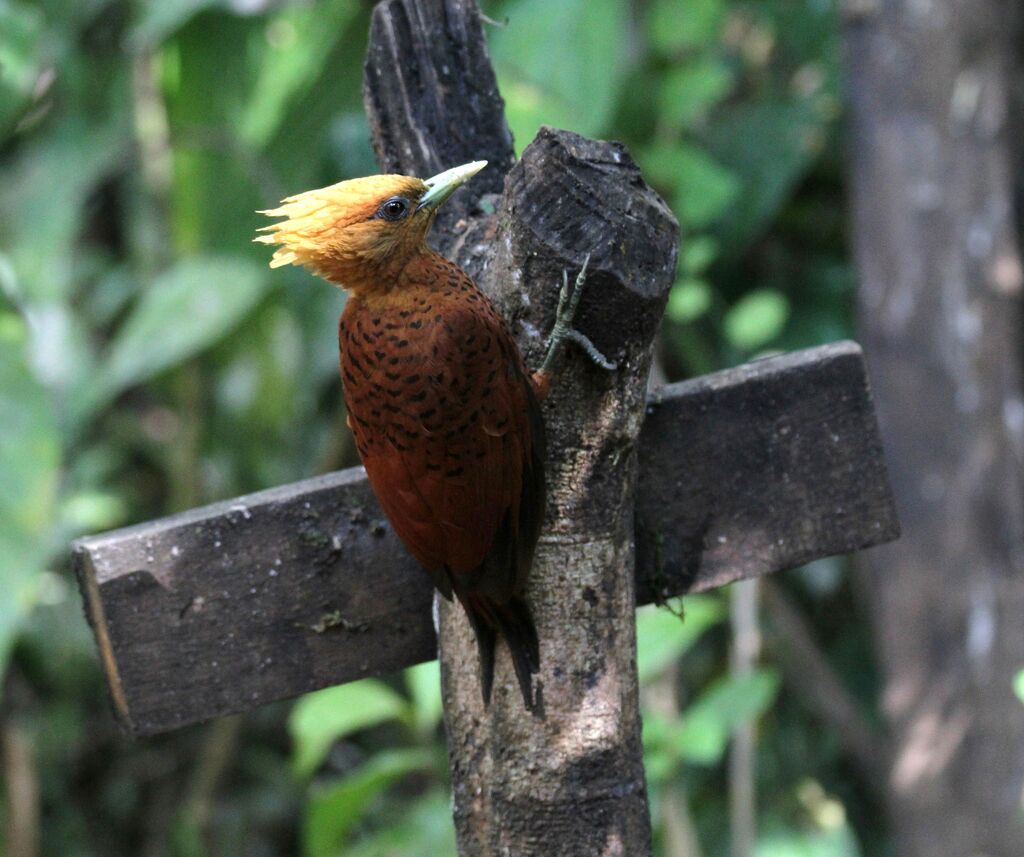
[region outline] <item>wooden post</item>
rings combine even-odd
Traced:
[[[649,855],[650,827],[642,760],[635,654],[633,515],[637,438],[642,420],[651,346],[675,272],[678,226],[668,207],[645,183],[623,147],[545,128],[508,173],[496,216],[474,208],[472,192],[464,196],[455,229],[450,219],[434,228],[456,260],[474,275],[511,322],[529,362],[539,366],[544,332],[551,328],[563,271],[573,276],[590,254],[589,275],[578,325],[620,368],[610,374],[570,355],[543,410],[548,432],[548,517],[533,568],[529,597],[541,641],[542,669],[537,681],[540,716],[531,717],[518,702],[506,649],[499,646],[493,705],[485,711],[478,684],[476,644],[461,607],[440,605],[441,662],[457,836],[461,856],[570,854]],[[496,153],[492,176],[508,169],[510,142],[474,2],[391,0],[375,8],[366,75],[365,98],[381,168],[416,174]],[[463,231],[472,238],[456,244]]]
[[[514,320],[527,353],[539,364],[539,339],[533,332],[551,327],[562,269],[575,273],[590,252],[589,276],[579,325],[620,368],[610,373],[588,364],[580,354],[568,355],[543,411],[548,431],[548,516],[534,565],[529,594],[541,641],[541,670],[537,683],[542,716],[531,717],[518,702],[510,662],[500,649],[494,704],[485,712],[473,666],[477,655],[472,633],[460,608],[442,605],[441,659],[458,837],[461,855],[649,854],[650,830],[642,760],[635,650],[633,515],[637,469],[636,444],[643,416],[650,350],[675,270],[677,225],[664,203],[641,182],[638,169],[621,146],[585,140],[569,133],[543,130],[509,174],[495,238],[496,254],[486,279],[505,313]]]

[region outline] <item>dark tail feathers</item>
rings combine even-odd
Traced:
[[[493,683],[496,635],[503,637],[509,648],[525,707],[532,713],[536,708],[531,677],[539,671],[540,658],[538,637],[528,606],[521,598],[514,596],[511,600],[500,604],[485,598],[471,598],[463,603],[476,635],[479,652],[481,689],[485,706],[489,705]]]

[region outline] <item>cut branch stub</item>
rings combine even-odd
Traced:
[[[364,101],[377,157],[383,171],[428,175],[456,164],[485,159],[496,169],[473,180],[474,194],[501,192],[501,178],[514,162],[512,138],[504,116],[503,105],[487,49],[476,4],[457,0],[389,0],[374,9],[364,75]]]
[[[660,322],[667,294],[666,282],[674,276],[679,226],[665,202],[643,182],[640,171],[622,144],[588,139],[574,133],[544,126],[509,173],[498,216],[493,261],[480,282],[513,325],[529,363],[538,365],[543,354],[544,338],[554,324],[557,298],[564,271],[572,280],[589,255],[587,283],[575,324],[611,360],[621,362],[628,373],[635,359],[647,360],[645,344],[651,341]],[[613,378],[594,366],[591,378]],[[589,360],[570,358],[573,365],[591,367]]]
[[[436,657],[429,580],[398,542],[374,499],[361,467],[353,468],[82,540],[74,545],[75,563],[121,722],[136,735],[155,734],[326,686],[405,667]],[[728,555],[730,576],[746,577],[781,570],[820,556],[853,551],[895,538],[898,532],[860,350],[854,343],[840,343],[758,362],[665,388],[648,399],[648,416],[640,440],[641,475],[637,496],[637,588],[639,603],[720,585],[724,549],[749,537],[745,509],[754,496],[771,512],[773,547]],[[727,451],[695,458],[689,450],[707,450],[709,426],[734,425],[739,401],[746,415],[740,430],[728,432]],[[705,527],[700,504],[715,508],[714,530]],[[833,483],[822,503],[824,481]],[[842,526],[830,523],[838,511]]]
[[[443,605],[441,659],[458,839],[461,855],[649,854],[650,834],[642,761],[636,675],[633,575],[633,497],[636,480],[635,445],[643,418],[650,349],[675,271],[678,226],[668,207],[644,182],[624,147],[545,127],[509,173],[497,220],[494,256],[481,282],[512,324],[532,365],[538,365],[545,332],[552,326],[564,269],[573,277],[589,253],[590,263],[577,326],[620,365],[614,373],[601,370],[575,349],[568,350],[543,411],[548,435],[548,514],[527,593],[541,640],[541,671],[536,681],[544,718],[531,717],[518,698],[506,650],[499,646],[495,689],[491,709],[484,711],[477,678],[475,641],[460,608]]]

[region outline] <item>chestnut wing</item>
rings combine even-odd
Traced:
[[[459,588],[484,588],[500,598],[519,588],[530,563],[543,512],[543,424],[518,351],[505,323],[478,292],[478,298],[449,305],[437,321],[405,331],[390,349],[386,335],[376,355],[343,338],[342,366],[354,432],[372,487],[398,535],[447,595],[450,590],[449,573]],[[399,363],[391,365],[392,351],[401,353]]]

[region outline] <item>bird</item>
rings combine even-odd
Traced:
[[[545,429],[540,406],[550,387],[554,363],[565,342],[576,341],[606,368],[614,368],[572,324],[586,271],[588,255],[571,291],[564,273],[558,311],[542,367],[531,374],[506,321],[463,269],[429,248],[426,238],[440,205],[487,164],[477,160],[424,179],[394,173],[357,178],[287,197],[278,207],[258,212],[282,220],[261,228],[255,241],[277,246],[269,266],[299,265],[348,293],[339,324],[340,369],[348,422],[371,486],[394,531],[446,599],[458,598],[478,640],[481,694],[486,708],[492,695],[496,639],[507,643],[524,705],[532,713],[538,706],[532,679],[540,670],[540,648],[536,627],[524,593],[545,513]]]

